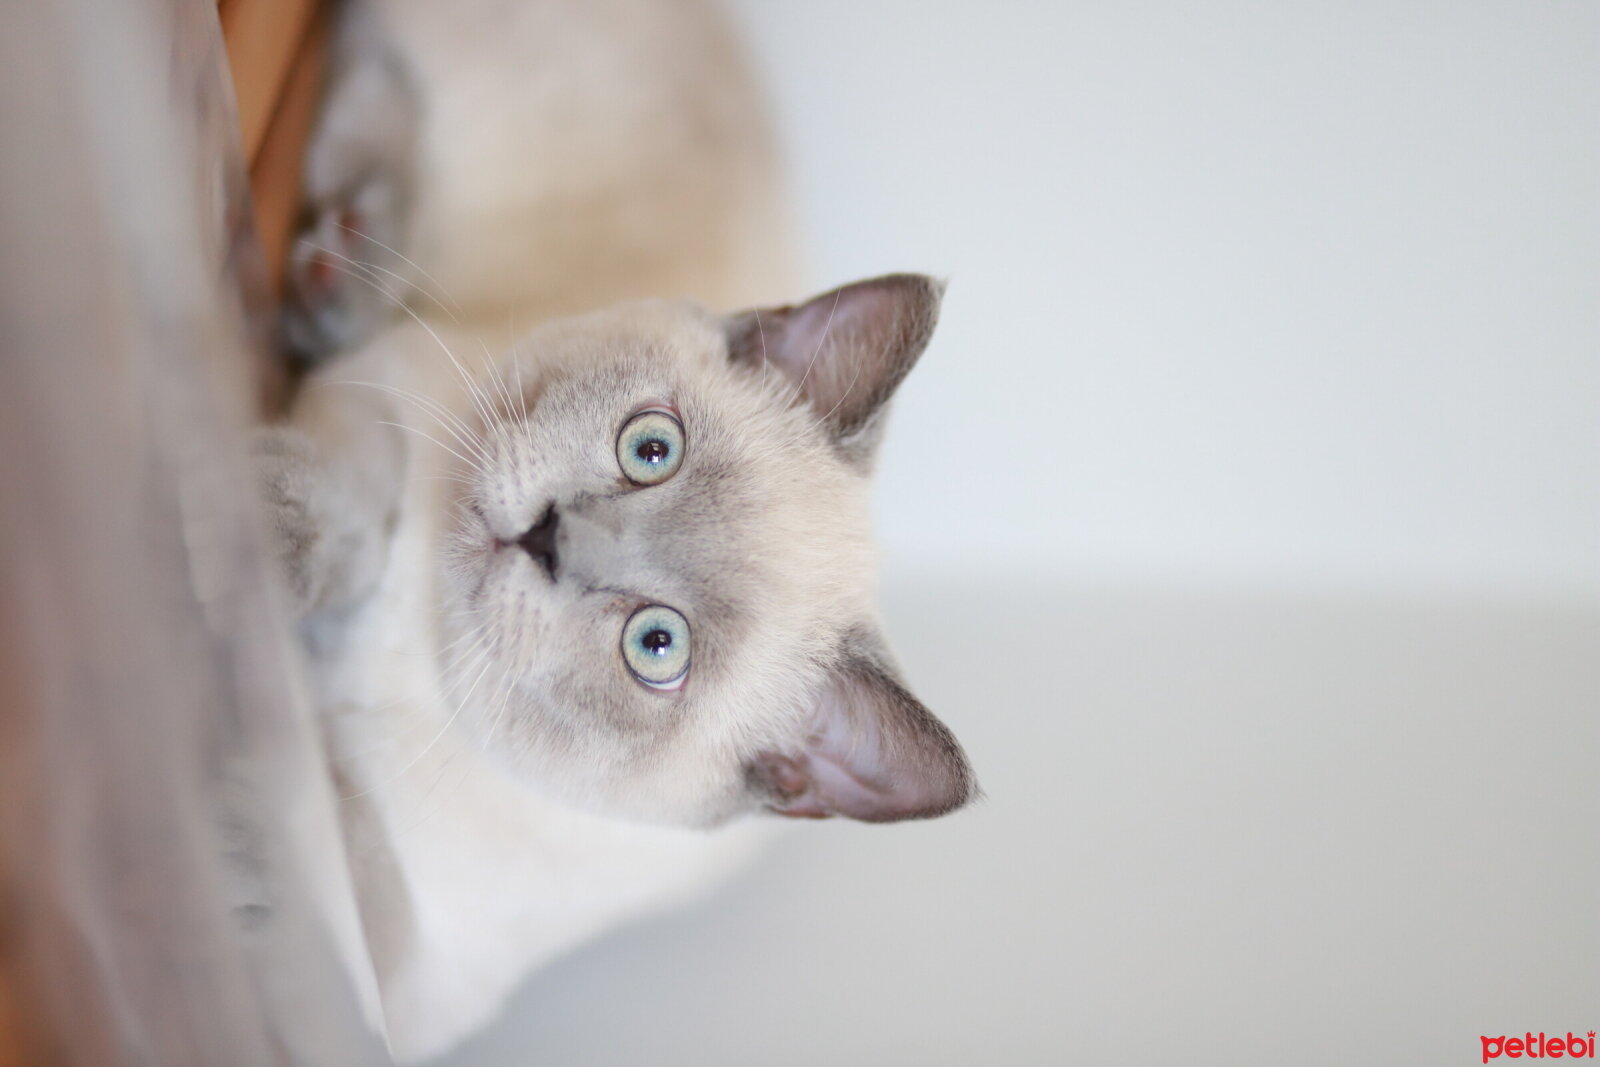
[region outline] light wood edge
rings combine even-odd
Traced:
[[[325,10],[313,22],[288,74],[284,89],[250,173],[256,225],[275,295],[281,293],[285,263],[293,236],[300,197],[302,163],[320,95],[327,51],[329,19]]]
[[[314,0],[226,0],[220,5],[219,13],[233,79],[246,160],[254,161],[262,148],[278,104],[290,78],[294,60],[320,5]]]

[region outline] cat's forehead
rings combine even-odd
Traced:
[[[777,374],[730,362],[721,319],[687,302],[653,301],[630,305],[555,325],[528,338],[527,408],[535,409],[534,420],[609,464],[607,450],[625,421],[644,406],[664,406],[681,420],[688,435],[688,463],[708,503],[732,498],[772,506],[797,490],[825,508],[833,498],[852,506],[862,483],[861,472],[840,461],[816,415],[796,400],[796,389]]]
[[[522,343],[536,361],[564,364],[567,371],[582,366],[635,370],[665,359],[710,365],[726,355],[727,344],[719,317],[688,301],[649,300],[620,305],[586,315],[549,322],[535,329]]]

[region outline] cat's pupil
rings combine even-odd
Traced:
[[[665,442],[658,439],[650,439],[641,443],[637,448],[635,454],[639,459],[651,464],[659,464],[667,458],[670,452],[670,446]]]
[[[645,649],[657,655],[661,654],[672,645],[672,635],[663,629],[655,629],[644,634],[641,640]]]

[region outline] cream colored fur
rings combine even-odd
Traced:
[[[717,13],[700,3],[630,0],[367,0],[344,39],[346,91],[333,95],[307,167],[308,201],[322,216],[300,248],[302,267],[337,237],[340,198],[388,223],[410,258],[377,264],[333,250],[346,277],[411,309],[310,376],[291,418],[263,449],[268,488],[306,638],[345,818],[347,842],[394,1053],[403,1062],[435,1055],[487,1020],[530,969],[618,920],[685,899],[732,870],[776,821],[742,817],[759,809],[884,820],[942,814],[974,792],[959,746],[900,685],[876,629],[866,476],[879,407],[928,340],[939,288],[912,276],[880,280],[757,320],[721,312],[797,296],[770,136],[755,87]],[[691,620],[695,666],[681,693],[650,692],[620,662],[616,634],[640,602],[666,602]],[[616,427],[634,409],[670,404],[689,433],[684,469],[665,485],[633,489],[617,476]],[[560,512],[560,563],[550,575],[516,541],[553,508]],[[347,190],[355,158],[377,160],[381,180]],[[414,118],[389,111],[397,76],[419,108]]]
[[[577,3],[554,0],[370,0],[376,23],[420,84],[423,113],[413,247],[437,285],[429,287],[471,318],[503,333],[545,318],[590,310],[630,299],[689,297],[716,309],[786,302],[800,291],[775,147],[760,88],[716,6],[703,0],[599,0]]]
[[[371,346],[332,365],[309,386],[297,413],[297,427],[348,443],[354,427],[332,425],[346,417],[406,455],[404,493],[381,577],[355,608],[330,620],[313,615],[314,670],[346,825],[347,845],[395,1056],[406,1062],[437,1053],[486,1020],[530,969],[622,919],[682,901],[735,868],[773,824],[746,822],[715,833],[605,818],[531,789],[466,726],[504,706],[503,677],[479,674],[483,661],[467,658],[448,613],[459,610],[438,587],[443,525],[459,460],[418,433],[461,447],[436,421],[408,401],[387,402],[381,384],[430,397],[460,397],[459,411],[471,411],[440,344],[472,357],[470,333],[410,325],[380,337]],[[372,405],[413,432],[400,436],[371,421]]]

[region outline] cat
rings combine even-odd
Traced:
[[[314,365],[285,423],[266,432],[258,457],[340,799],[346,842],[392,1050],[402,1062],[436,1055],[485,1022],[532,968],[620,919],[684,899],[733,870],[772,824],[757,813],[881,822],[945,815],[977,795],[976,779],[956,738],[905,687],[877,623],[866,491],[886,405],[931,338],[944,287],[920,274],[870,278],[791,305],[773,298],[794,277],[774,150],[753,80],[714,7],[678,1],[363,0],[341,9],[333,79],[306,160],[306,223],[292,257],[283,336]]]

